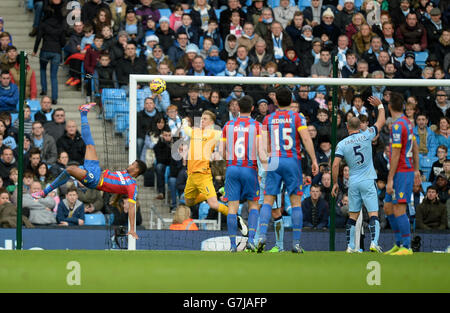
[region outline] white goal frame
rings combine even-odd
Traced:
[[[301,85],[316,86],[320,85],[333,86],[340,86],[344,85],[353,86],[366,86],[407,87],[425,87],[429,86],[444,87],[450,87],[450,79],[385,79],[363,78],[303,78],[299,77],[285,78],[257,77],[237,77],[215,76],[195,76],[173,75],[136,75],[134,74],[129,76],[129,151],[128,155],[130,164],[137,159],[136,153],[137,131],[137,85],[141,83],[150,83],[154,78],[159,78],[169,83],[201,83],[214,85],[217,84],[249,84],[270,85],[274,84],[285,85]],[[136,240],[130,236],[128,238],[128,250],[136,250]]]

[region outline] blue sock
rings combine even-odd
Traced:
[[[300,243],[300,240],[303,223],[303,217],[302,208],[300,207],[294,207],[293,206],[291,215],[293,228],[293,246]]]
[[[392,215],[387,215],[387,218],[392,229],[394,233],[395,238],[395,242],[397,246],[400,246],[402,242],[402,239],[397,221],[397,220],[394,214],[390,214]]]
[[[87,112],[82,111],[81,113],[80,111],[81,119],[81,132],[82,138],[86,145],[95,145],[94,141],[92,137],[90,128],[87,117]]]
[[[271,218],[271,214],[272,206],[268,204],[263,204],[260,211],[260,222],[259,224],[260,228],[259,233],[260,231],[259,236],[262,241],[266,241],[266,235],[269,222]]]
[[[279,218],[274,220],[274,226],[276,242],[276,246],[281,250],[284,250],[284,225],[283,220],[281,215]]]
[[[376,216],[371,216],[370,220],[369,221],[369,228],[371,236],[371,241],[376,245],[378,245],[378,241],[380,233],[380,227],[379,218]]]
[[[50,193],[50,192],[59,187],[63,185],[69,180],[71,176],[68,174],[67,170],[63,170],[59,176],[50,184],[44,189],[45,196],[46,195]]]
[[[410,226],[408,217],[405,213],[403,215],[396,217],[397,222],[401,236],[401,240],[404,247],[408,249],[410,248],[411,237],[410,234]]]
[[[351,249],[355,249],[355,229],[356,221],[350,218],[347,220],[346,227],[346,234],[347,244]]]
[[[248,220],[248,229],[249,227],[248,239],[250,243],[254,243],[254,239],[258,224],[259,211],[256,209],[251,209],[249,213]]]
[[[227,221],[228,233],[230,238],[231,248],[236,248],[236,244],[237,224],[237,215],[235,214],[228,214],[227,217]]]

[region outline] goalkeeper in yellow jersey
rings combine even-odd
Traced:
[[[183,121],[183,129],[186,135],[190,137],[190,141],[188,155],[187,172],[188,176],[184,192],[185,204],[190,207],[207,200],[209,207],[227,216],[228,212],[228,207],[218,201],[216,192],[214,186],[210,166],[210,162],[211,156],[217,144],[220,140],[222,135],[222,131],[214,129],[216,117],[211,111],[205,110],[201,117],[200,127],[189,128],[186,118]],[[238,215],[238,226],[244,236],[248,234],[248,229],[242,218]]]

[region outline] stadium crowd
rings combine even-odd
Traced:
[[[65,84],[79,90],[82,83],[86,82],[86,96],[91,100],[105,88],[120,88],[128,91],[128,75],[133,74],[147,74],[242,77],[246,76],[285,77],[332,77],[332,59],[338,58],[339,78],[387,78],[448,79],[450,75],[450,7],[448,1],[412,0],[313,0],[309,1],[223,0],[112,0],[79,0],[79,6],[68,6],[65,0],[34,0],[34,25],[29,35],[36,38],[33,55],[40,58],[41,87],[40,100],[41,108],[33,117],[26,108],[25,169],[24,179],[26,192],[41,188],[70,163],[83,164],[85,146],[74,122],[65,120],[63,109],[52,109],[58,102],[58,70],[62,61],[70,70]],[[181,120],[187,116],[193,123],[206,109],[214,112],[218,127],[239,116],[238,100],[247,94],[253,98],[255,106],[252,116],[260,122],[277,108],[275,98],[275,85],[235,85],[179,84],[168,84],[164,93],[146,98],[143,111],[138,112],[137,154],[150,167],[144,178],[144,186],[156,186],[159,201],[170,195],[169,204],[172,211],[178,206],[186,181],[187,145],[180,145],[181,160],[176,160],[170,155],[173,143],[184,136]],[[366,100],[375,95],[387,106],[391,92],[400,92],[405,98],[405,114],[413,125],[422,158],[432,163],[423,173],[423,184],[415,186],[409,209],[412,224],[419,229],[448,229],[450,215],[449,184],[450,109],[449,88],[431,87],[340,86],[338,92],[337,141],[347,136],[346,121],[353,116],[360,117],[364,128],[373,125],[378,113]],[[331,193],[331,89],[327,86],[304,86],[289,86],[292,92],[292,109],[305,115],[316,151],[321,173],[312,177],[307,154],[303,157],[304,188],[303,211],[305,228],[328,228]],[[11,124],[11,113],[16,112],[18,71],[17,50],[13,45],[14,34],[8,34],[0,18],[0,54],[1,70],[0,103],[0,134],[2,139],[0,169],[3,185],[13,204],[17,177],[17,122]],[[84,187],[74,182],[39,202],[41,215],[29,214],[29,221],[34,224],[52,224],[83,225],[84,213],[105,212],[105,202],[95,203],[103,195],[93,194],[83,198]],[[380,220],[383,228],[388,226],[381,209],[389,167],[389,126],[392,122],[386,109],[387,124],[373,142],[373,149],[380,203]],[[348,167],[342,166],[340,173],[340,189],[336,209],[336,227],[344,227],[348,214]],[[216,153],[211,161],[215,188],[223,196],[225,161]],[[37,99],[37,84],[33,70],[28,65],[27,84],[27,98]],[[192,214],[200,218],[212,218],[216,212],[201,204]],[[46,69],[50,62],[51,96],[47,95]],[[289,215],[289,202],[283,198],[284,215]]]

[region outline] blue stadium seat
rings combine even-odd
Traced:
[[[435,160],[431,157],[419,155],[419,167],[423,172],[427,179],[428,180],[432,168],[432,164],[433,164]]]
[[[432,183],[430,182],[422,182],[422,189],[426,192],[428,187],[432,185]]]
[[[101,213],[96,213],[92,214],[85,214],[85,221],[84,225],[91,225],[102,226],[106,225],[106,223],[104,215]]]
[[[218,22],[220,22],[220,17],[222,10],[220,9],[215,9],[215,12]]]
[[[299,0],[299,5],[298,5],[301,11],[302,11],[307,7],[311,5],[311,1],[309,0]]]
[[[11,113],[11,125],[13,125],[15,121],[16,121],[18,117],[18,113]]]
[[[125,131],[125,130],[129,128],[129,115],[127,114],[121,113],[117,113],[114,118],[115,132],[117,133],[121,133]]]
[[[163,9],[159,9],[160,15],[161,17],[166,16],[164,17],[170,18],[170,17],[172,13],[171,9],[169,8],[161,8]]]
[[[415,63],[420,67],[423,69],[426,65],[426,61],[428,57],[428,51],[424,51],[422,52],[415,52]]]
[[[144,108],[144,102],[145,98],[150,97],[152,94],[149,88],[146,88],[142,89],[138,89],[137,92],[137,110],[138,112],[143,110]]]
[[[34,115],[35,113],[39,111],[41,107],[40,105],[40,101],[38,100],[32,100],[30,99],[26,101],[26,104],[30,106],[31,112],[34,117]]]

